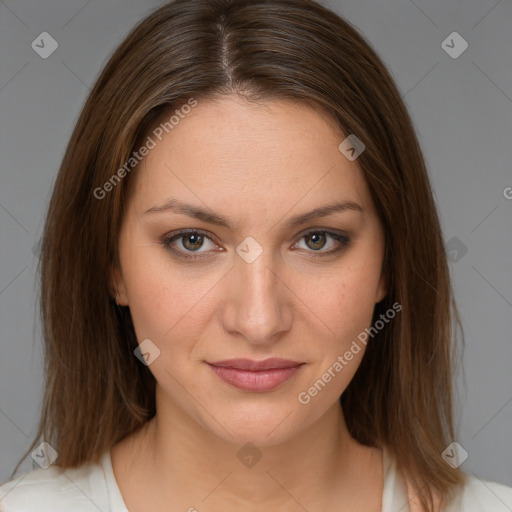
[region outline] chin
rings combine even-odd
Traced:
[[[273,446],[286,442],[301,430],[297,424],[297,410],[280,404],[260,404],[242,405],[238,406],[231,404],[231,409],[213,416],[222,418],[220,425],[209,417],[203,419],[207,422],[207,428],[212,431],[225,442],[239,446],[250,442],[261,448]]]
[[[255,425],[250,428],[248,428],[231,424],[229,432],[231,436],[221,428],[216,425],[214,434],[218,436],[225,442],[235,446],[237,450],[250,443],[262,450],[267,447],[270,447],[282,444],[293,438],[294,434],[287,429],[277,429],[273,431],[269,428],[261,428],[261,426]]]

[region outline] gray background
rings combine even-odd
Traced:
[[[512,156],[512,4],[510,0],[386,0],[332,0],[326,4],[351,21],[377,50],[396,80],[415,123],[427,161],[441,216],[445,240],[450,250],[453,281],[465,331],[464,375],[458,376],[461,393],[460,433],[457,440],[470,454],[462,468],[471,475],[512,485],[512,371],[512,273],[509,266],[512,253],[512,198]],[[36,247],[41,235],[45,212],[59,164],[72,129],[84,101],[106,59],[134,24],[163,2],[136,0],[110,1],[88,0],[0,0],[0,141],[1,161],[0,214],[1,259],[0,290],[1,353],[0,360],[0,481],[5,481],[35,432],[41,398],[42,383],[41,332],[36,305]],[[46,30],[60,45],[52,55],[43,60],[32,48],[30,43]],[[442,47],[443,41],[456,30],[470,45],[458,58],[451,58]],[[20,469],[31,469],[33,460],[29,457]]]

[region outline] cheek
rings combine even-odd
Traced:
[[[136,333],[139,340],[144,338],[157,339],[170,329],[180,316],[181,309],[185,307],[182,295],[173,281],[165,264],[165,257],[159,253],[165,250],[152,244],[139,244],[129,241],[124,245],[121,261],[128,302]]]
[[[146,246],[134,246],[124,263],[126,285],[130,310],[136,334],[139,341],[149,337],[161,350],[168,350],[178,342],[181,350],[200,336],[204,318],[208,316],[209,299],[211,290],[222,276],[212,272],[207,276],[202,272],[185,272],[172,263],[164,248],[156,248],[153,244]]]
[[[315,289],[311,294],[312,288],[308,287],[307,303],[322,321],[329,338],[338,349],[342,345],[349,344],[362,331],[370,325],[375,306],[376,294],[380,277],[380,260],[377,254],[366,256],[358,251],[351,254],[337,270],[328,279],[322,280],[323,286]]]
[[[301,394],[297,396],[299,403],[303,404],[312,416],[319,414],[336,401],[349,384],[357,370],[365,353],[368,336],[365,331],[371,324],[375,303],[375,293],[380,272],[374,268],[368,259],[354,257],[352,261],[338,270],[329,281],[328,291],[321,292],[308,296],[312,308],[326,327],[325,331],[328,335],[319,337],[324,340],[311,352],[315,360],[311,374],[300,390]]]

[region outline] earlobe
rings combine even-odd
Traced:
[[[111,294],[114,298],[117,305],[123,306],[127,305],[125,288],[124,284],[124,280],[121,271],[117,267],[113,267],[112,271],[111,284],[112,282],[111,290]]]
[[[386,276],[384,272],[382,272],[381,275],[377,289],[377,291],[375,303],[379,303],[380,302],[384,299],[388,292],[387,281]]]

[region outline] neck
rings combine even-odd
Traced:
[[[231,443],[215,435],[167,400],[157,400],[157,414],[138,435],[137,465],[145,475],[151,475],[151,485],[157,495],[162,495],[162,502],[182,503],[184,510],[201,510],[201,504],[211,510],[263,509],[264,507],[286,511],[312,507],[333,510],[333,496],[343,497],[346,503],[357,503],[354,494],[369,492],[363,488],[370,473],[381,482],[383,472],[375,470],[378,453],[373,449],[360,445],[349,434],[340,403],[336,403],[317,421],[292,438],[274,445],[261,447],[252,445]],[[376,493],[380,498],[383,487],[379,485]],[[337,504],[336,510],[345,510]]]

